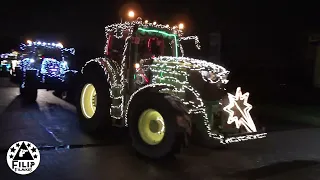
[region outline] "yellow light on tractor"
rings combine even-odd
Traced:
[[[63,44],[59,42],[59,43],[55,45],[61,48],[63,48]]]
[[[153,25],[156,25],[158,23],[155,21],[154,20]]]
[[[27,42],[28,44],[32,44],[32,41],[31,40],[27,40]]]
[[[180,23],[178,27],[180,28],[178,29],[182,29],[180,30],[184,29],[184,24],[182,23]]]
[[[137,63],[133,66],[137,69],[140,68],[140,64],[138,63]]]
[[[145,24],[149,23],[148,22],[148,20],[145,20]]]
[[[130,10],[128,13],[128,17],[133,18],[134,18],[135,14],[134,11]]]

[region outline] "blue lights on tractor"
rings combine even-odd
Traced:
[[[61,49],[62,55],[65,52],[69,52],[70,54],[75,55],[75,49],[73,48],[64,48],[64,46],[60,43],[50,43],[39,41],[32,41],[28,40],[27,43],[28,44],[20,44],[20,48],[22,51],[26,50],[27,47],[32,47],[39,48],[37,47],[50,48],[56,48]]]
[[[66,61],[59,61],[55,59],[49,58],[44,58],[42,62],[41,67],[40,73],[44,75],[49,75],[51,77],[57,77],[64,76],[65,74],[69,69],[69,68]]]
[[[27,42],[27,46],[44,46],[58,48],[63,48],[63,45],[60,43],[50,43],[38,41],[33,41],[35,42],[28,40]]]
[[[77,73],[77,70],[70,70],[68,64],[67,60],[69,60],[70,55],[75,55],[75,48],[64,48],[61,43],[51,43],[40,41],[32,41],[28,40],[26,44],[21,44],[20,48],[23,52],[22,60],[20,64],[20,68],[22,71],[23,77],[23,81],[22,86],[25,80],[26,72],[31,70],[36,71],[36,77],[41,83],[45,83],[47,80],[47,78],[52,78],[60,80],[62,82],[64,82],[66,78],[66,75],[68,72],[73,73]]]

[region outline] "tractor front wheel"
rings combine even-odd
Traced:
[[[138,153],[149,158],[156,159],[175,154],[180,152],[181,148],[186,145],[188,136],[185,128],[181,127],[179,121],[185,117],[185,113],[175,107],[166,99],[164,94],[160,94],[154,93],[154,94],[141,97],[142,99],[133,104],[133,109],[129,112],[128,122],[130,134],[132,140],[133,146]]]

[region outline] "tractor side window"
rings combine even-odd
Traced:
[[[111,37],[108,40],[108,45],[107,56],[112,59],[118,62],[121,62],[123,50],[124,50],[125,40],[124,38],[119,39],[113,36],[109,36]]]
[[[198,58],[200,58],[201,54],[201,51],[198,49],[197,48],[195,44],[194,40],[184,40],[180,42],[180,44],[183,48],[183,53],[185,57]],[[180,52],[179,55],[182,56],[182,52],[178,51]]]

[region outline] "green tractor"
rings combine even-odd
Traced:
[[[249,93],[242,94],[241,89],[237,87],[236,94],[226,93],[225,86],[228,82],[227,77],[229,73],[224,67],[202,60],[183,57],[183,48],[180,42],[186,40],[194,40],[199,48],[198,40],[196,36],[183,37],[183,30],[177,26],[172,27],[155,23],[142,22],[141,18],[136,19],[138,20],[110,25],[105,28],[107,39],[105,49],[106,57],[93,59],[85,63],[81,70],[81,85],[76,103],[80,126],[85,132],[92,133],[100,131],[105,131],[112,126],[128,128],[134,149],[141,155],[155,159],[178,153],[192,141],[227,145],[231,143],[264,138],[267,133],[259,131],[252,119],[249,111],[253,107],[247,102]]]

